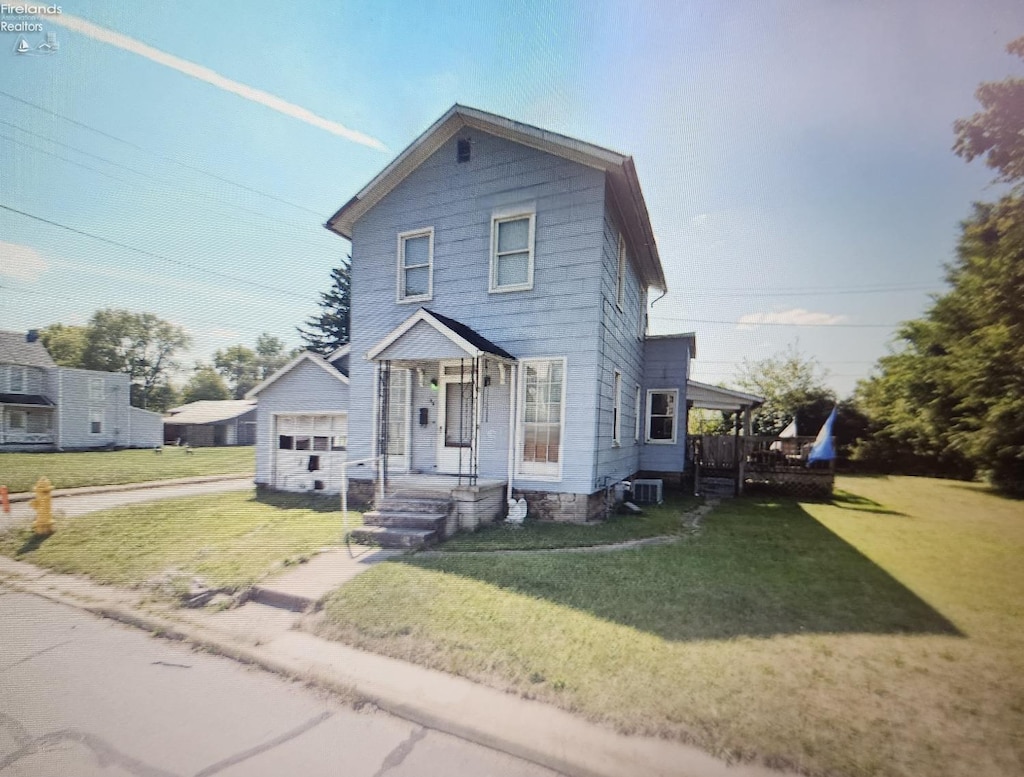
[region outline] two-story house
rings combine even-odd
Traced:
[[[162,417],[158,414],[130,406],[129,378],[126,374],[57,367],[39,339],[36,329],[27,333],[0,331],[0,451],[32,451],[94,449],[114,447],[152,447],[160,445],[162,438]]]
[[[461,527],[505,514],[506,497],[525,498],[533,516],[580,522],[604,514],[608,488],[641,472],[678,479],[685,466],[687,374],[696,347],[693,334],[649,337],[646,318],[650,292],[665,292],[666,280],[633,161],[618,152],[456,104],[329,219],[326,227],[352,242],[352,334],[348,459],[356,463],[379,456],[385,484],[419,491],[451,488]],[[349,467],[350,497],[368,501],[374,496],[378,470],[373,462]]]

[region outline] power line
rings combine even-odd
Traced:
[[[0,133],[0,137],[10,142],[40,153],[53,157],[82,168],[99,174],[116,181],[124,183],[131,183],[126,179],[118,176],[112,175],[106,172],[66,157],[28,144],[6,135]]]
[[[325,216],[322,212],[312,209],[277,196],[218,175],[168,156],[152,151],[129,141],[19,97],[0,89],[0,93],[10,99],[44,112],[75,125],[115,141],[122,143],[142,152],[221,182],[232,185],[249,192],[260,195],[311,214],[322,220]]]
[[[27,218],[105,243],[173,264],[265,290],[294,297],[308,301],[308,298],[304,295],[224,273],[143,249],[74,228],[67,225],[22,211],[0,203],[0,208]]]
[[[763,326],[829,328],[885,328],[892,329],[902,324],[849,324],[803,323],[769,322],[732,321],[656,316],[654,321],[664,321],[739,326]]]
[[[69,144],[58,141],[10,122],[0,119],[0,123],[52,144],[66,148],[78,153],[154,181],[167,185],[171,183],[165,179]],[[211,201],[258,217],[262,225],[272,221],[292,229],[307,230],[312,225],[282,220],[274,216],[215,197],[205,190],[201,190],[199,194]],[[27,144],[5,135],[0,136],[35,151],[57,158],[119,181],[132,183],[126,179],[110,175],[105,172],[60,155]],[[302,231],[302,237],[307,238],[312,236]]]
[[[750,298],[804,296],[821,296],[844,295],[903,293],[915,293],[925,291],[935,291],[934,286],[908,286],[906,287],[887,287],[856,289],[838,289],[814,291],[810,290],[790,291],[779,290],[738,292],[716,292],[706,291],[682,292],[686,296],[705,298]]]

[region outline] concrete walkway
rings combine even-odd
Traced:
[[[242,490],[253,488],[252,476],[234,474],[188,478],[111,486],[103,486],[74,489],[58,489],[53,491],[53,509],[58,515],[77,516],[96,511],[126,505],[172,498]],[[0,512],[0,527],[6,519],[17,520],[34,519],[35,513],[26,502],[35,495],[21,493],[10,496],[11,512],[8,516]]]
[[[360,699],[408,720],[482,744],[566,774],[583,777],[778,777],[779,773],[753,764],[729,765],[696,748],[656,738],[628,736],[581,719],[563,710],[429,669],[324,640],[296,628],[305,616],[253,602],[221,613],[163,608],[145,600],[145,592],[130,591],[99,585],[83,578],[54,573],[0,556],[0,582],[5,587],[42,596],[170,638],[183,640],[229,657]],[[325,569],[338,560],[324,559]],[[350,568],[338,561],[338,569]]]

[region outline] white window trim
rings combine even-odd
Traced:
[[[617,268],[616,283],[616,307],[622,313],[624,310],[628,263],[626,245],[624,237],[620,232],[618,242]]]
[[[103,410],[92,409],[89,413],[89,434],[94,435],[99,435],[104,433],[105,419],[105,414]],[[92,426],[97,420],[100,424],[100,428],[99,431],[93,431]]]
[[[433,279],[434,227],[427,227],[399,233],[397,237],[396,282],[396,303],[401,304],[428,301],[432,300]],[[405,296],[406,269],[411,269],[405,267],[404,258],[405,242],[410,239],[424,236],[428,237],[428,283],[426,295]],[[422,267],[421,264],[414,267]]]
[[[613,377],[613,419],[612,442],[613,446],[618,447],[621,443],[621,429],[622,407],[621,397],[622,373],[616,368]]]
[[[548,482],[561,482],[563,478],[563,465],[566,451],[565,440],[566,397],[568,380],[567,357],[553,356],[549,357],[533,357],[519,361],[519,390],[515,437],[516,442],[515,463],[515,477],[525,481]],[[562,365],[562,385],[560,431],[560,446],[557,475],[545,475],[523,472],[523,449],[525,438],[525,422],[526,366],[534,362],[550,362],[559,360]]]
[[[662,445],[673,445],[677,443],[678,420],[678,389],[668,388],[656,388],[647,390],[647,398],[645,418],[645,442],[649,444]],[[675,400],[673,404],[674,411],[672,427],[672,436],[670,440],[652,439],[650,435],[651,411],[653,406],[652,401],[652,395],[656,393],[663,393],[675,395]]]
[[[491,222],[489,293],[502,293],[533,290],[534,284],[535,244],[535,209],[519,209],[508,211],[496,211],[492,213]],[[528,255],[527,282],[522,284],[497,286],[497,258],[498,224],[519,220],[528,219]],[[519,253],[519,251],[509,253]]]
[[[24,366],[12,365],[9,367],[8,384],[8,389],[10,393],[16,393],[21,394],[28,393],[28,369]],[[21,384],[19,388],[14,388],[14,377],[17,373],[21,379]]]
[[[634,443],[637,444],[640,442],[641,428],[641,420],[643,415],[642,396],[642,390],[640,384],[636,384],[635,389],[635,404]]]

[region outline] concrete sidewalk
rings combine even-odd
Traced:
[[[574,776],[597,777],[778,777],[780,773],[758,765],[729,765],[696,748],[661,739],[623,735],[611,729],[582,720],[562,710],[478,684],[462,678],[324,640],[297,629],[304,615],[254,602],[223,612],[172,609],[145,602],[141,593],[102,586],[82,578],[54,573],[0,556],[0,582],[7,587],[29,592],[174,639],[181,639],[229,657],[375,704],[387,712]],[[324,564],[351,571],[352,566],[334,560]]]

